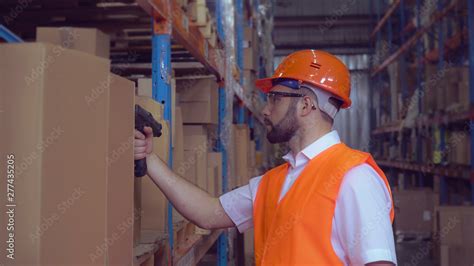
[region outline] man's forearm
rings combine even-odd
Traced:
[[[155,154],[152,154],[147,157],[148,174],[153,181],[161,190],[177,210],[186,218],[200,227],[208,229],[230,227],[234,225],[224,212],[222,207],[218,199],[210,196],[208,193],[176,174]]]

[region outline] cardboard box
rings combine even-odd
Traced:
[[[160,120],[164,120],[163,113],[164,115],[164,108],[162,104],[155,101],[153,98],[145,96],[136,96],[135,99],[136,104],[138,104],[152,114],[155,120],[160,121]]]
[[[174,149],[175,146],[175,142],[174,133],[176,129],[175,128],[176,114],[176,80],[173,78],[170,83],[171,87],[171,112],[171,125],[170,132],[171,140],[171,144]]]
[[[134,213],[133,234],[133,241],[134,247],[140,244],[141,224],[141,197],[142,177],[136,177],[134,180]]]
[[[176,81],[176,92],[179,93],[179,99],[182,110],[183,120],[184,123],[197,124],[218,124],[218,87],[214,78],[201,78],[199,79],[185,79]]]
[[[470,136],[468,132],[460,131],[450,131],[447,140],[447,145],[448,159],[450,163],[456,164],[469,165],[470,163]]]
[[[208,143],[206,135],[192,135],[184,137],[184,150],[193,152],[195,157],[196,171],[196,183],[201,189],[206,190],[207,188],[207,168],[208,166],[207,159]]]
[[[133,263],[134,219],[134,164],[133,151],[134,129],[134,99],[135,83],[126,79],[112,74],[110,82],[110,96],[108,128],[109,138],[107,164],[108,168],[107,185],[107,237],[114,240],[113,244],[108,245],[108,262],[112,265],[129,265]]]
[[[252,228],[243,233],[244,243],[245,265],[255,265],[254,245],[254,229]]]
[[[409,190],[393,191],[393,195],[395,208],[395,227],[397,233],[413,233],[430,234],[433,228],[434,212],[434,203],[437,199],[432,191],[427,189],[421,189],[419,190]],[[413,204],[415,202],[418,204]]]
[[[180,169],[183,169],[184,173],[183,177],[187,180],[193,184],[197,185],[197,161],[196,154],[194,151],[190,150],[186,151],[185,149],[184,154],[184,159],[183,163],[180,167]]]
[[[470,109],[469,94],[469,81],[463,81],[459,83],[458,84],[459,97],[460,101],[459,100],[460,107],[460,112],[467,111]]]
[[[249,164],[249,149],[250,143],[249,145],[250,140],[249,129],[247,125],[236,125],[234,129],[235,129],[234,133],[235,137],[235,150],[236,154],[235,163],[236,178],[238,182],[238,187],[247,183],[250,177],[248,172]]]
[[[110,55],[110,37],[106,34],[97,29],[91,28],[60,27],[59,27],[37,27],[36,38],[37,42],[45,42],[61,46],[68,49],[72,49],[81,51],[98,56],[109,59]]]
[[[150,78],[141,78],[137,80],[137,95],[140,96],[144,96],[148,97],[153,98],[152,89],[152,79]]]
[[[204,102],[187,102],[180,104],[182,109],[183,119],[184,123],[195,124],[205,123],[208,124],[218,124],[218,114],[214,112],[213,108],[208,103]]]
[[[167,234],[167,221],[168,217],[167,204],[167,199],[155,183],[151,180],[150,176],[145,175],[142,180],[142,201],[141,230],[149,230],[156,231],[163,234]]]
[[[206,190],[207,190],[207,175],[208,177],[207,168],[207,152],[203,152],[197,151],[196,153],[195,151],[196,157],[196,185],[200,187],[201,189]]]
[[[181,176],[184,176],[185,173],[184,168],[182,165],[184,161],[184,146],[183,125],[182,120],[181,109],[180,107],[176,107],[175,114],[175,119],[173,124],[175,129],[173,132],[173,137],[175,144],[173,148],[173,170]]]
[[[471,227],[474,222],[474,207],[468,206],[438,206],[439,224],[438,231],[440,235],[440,242],[442,245],[457,246],[467,245],[474,246],[474,232]]]
[[[263,165],[263,158],[264,160],[263,152],[259,151],[256,151],[255,162],[256,160],[256,167],[259,167]]]
[[[251,47],[247,48],[244,48],[244,60],[243,69],[246,70],[257,70],[258,68],[258,54],[256,50],[255,50]]]
[[[249,144],[249,167],[253,167],[252,168],[256,166],[256,145],[255,141],[250,141]]]
[[[213,196],[219,197],[222,193],[222,180],[223,176],[222,167],[222,153],[218,152],[209,152],[208,155],[208,164],[210,167],[215,169],[215,175],[214,192]]]
[[[204,26],[208,21],[209,11],[207,7],[206,6],[206,2],[202,0],[195,0],[189,2],[187,8],[187,14],[189,18],[193,21],[196,26]]]
[[[25,43],[21,44],[0,44],[0,85],[0,137],[1,169],[7,169],[7,156],[13,153],[15,167],[14,190],[14,209],[15,265],[64,265],[71,264],[104,265],[106,250],[98,251],[107,235],[107,168],[106,159],[108,151],[109,74],[110,66],[109,60],[71,50],[62,50],[60,57],[56,52],[58,47],[41,43]],[[6,259],[7,219],[0,219],[1,257]],[[0,208],[3,218],[8,209],[3,203]],[[7,175],[2,173],[1,180],[6,189]]]
[[[203,125],[184,125],[183,128],[183,132],[185,136],[198,135],[207,135],[208,133],[207,128]]]
[[[472,251],[474,250],[474,246],[465,245],[455,246],[441,245],[440,248],[441,259],[440,260],[440,266],[446,266],[469,265],[474,265],[474,254]]]
[[[259,44],[258,42],[258,38],[257,31],[252,27],[244,27],[244,48],[250,47],[254,49],[255,50],[257,49]]]
[[[206,190],[211,196],[215,196],[217,188],[217,167],[211,166],[209,166],[209,162],[208,160],[208,164],[207,175]]]

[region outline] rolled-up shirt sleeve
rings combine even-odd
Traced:
[[[251,178],[248,184],[235,189],[226,193],[219,197],[220,202],[224,209],[226,213],[231,219],[241,234],[242,233],[253,227],[253,204],[256,194],[257,188],[262,176]]]

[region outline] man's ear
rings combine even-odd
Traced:
[[[306,116],[307,115],[312,111],[314,107],[314,103],[310,96],[303,96],[301,103],[302,103],[301,112],[302,110],[302,116]]]

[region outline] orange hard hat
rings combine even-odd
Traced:
[[[351,106],[350,91],[350,75],[349,71],[342,61],[333,55],[324,51],[314,50],[302,50],[293,53],[286,57],[280,64],[271,78],[262,79],[256,80],[256,86],[260,88],[263,92],[269,92],[274,85],[273,82],[278,79],[292,79],[296,80],[300,83],[307,83],[332,94],[343,102],[341,108],[347,108]]]

